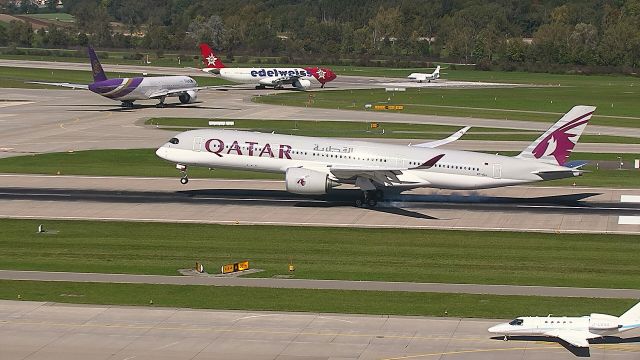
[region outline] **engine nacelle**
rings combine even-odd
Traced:
[[[179,95],[179,99],[182,104],[193,103],[197,100],[197,92],[192,90],[190,90]]]
[[[286,191],[297,194],[316,195],[326,194],[331,188],[340,184],[328,178],[328,174],[312,170],[301,168],[288,168],[285,175],[285,179]]]
[[[301,90],[306,90],[310,88],[311,86],[311,82],[310,80],[302,79],[298,79],[293,82],[293,86],[298,89]]]
[[[618,328],[619,322],[618,317],[604,314],[591,313],[589,323],[589,330],[614,330]]]

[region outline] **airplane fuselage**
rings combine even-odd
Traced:
[[[95,82],[89,85],[89,90],[97,94],[114,100],[125,101],[146,100],[151,98],[155,94],[166,90],[170,91],[172,90],[188,88],[197,86],[196,81],[190,77],[186,76],[159,76],[157,77],[144,77],[122,78],[116,78]],[[170,96],[176,96],[179,94],[167,95]]]
[[[404,169],[393,186],[402,188],[429,187],[447,189],[478,189],[523,184],[542,180],[536,171],[555,171],[567,168],[541,162],[496,155],[454,150],[424,148],[371,142],[238,131],[202,129],[184,132],[176,136],[177,143],[167,143],[157,150],[157,155],[166,160],[180,164],[213,168],[217,167],[283,173],[292,167],[300,167],[328,173],[332,167]],[[430,169],[417,169],[424,162],[441,154],[445,155]]]

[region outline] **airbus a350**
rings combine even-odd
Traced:
[[[157,156],[174,163],[183,173],[181,181],[184,185],[189,181],[186,172],[188,166],[238,169],[284,173],[286,190],[292,193],[313,195],[324,194],[340,184],[352,184],[363,191],[363,196],[356,201],[356,205],[375,206],[387,191],[399,191],[423,187],[446,189],[481,189],[523,184],[577,176],[584,172],[579,168],[586,162],[568,162],[569,156],[595,110],[593,106],[575,106],[536,140],[515,157],[438,148],[461,137],[469,128],[464,128],[446,139],[407,146],[341,139],[296,136],[244,131],[204,129],[186,131],[176,135],[156,151]]]

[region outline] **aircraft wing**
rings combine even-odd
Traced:
[[[159,98],[163,96],[169,96],[177,94],[180,94],[189,91],[196,91],[210,89],[220,88],[223,86],[203,86],[201,87],[191,87],[178,89],[174,89],[170,90],[164,89],[154,92],[149,95],[149,98]]]
[[[557,337],[576,347],[589,347],[588,339],[596,338],[601,336],[585,331],[567,330],[555,329],[557,330],[552,330],[545,333],[546,336]]]
[[[76,89],[88,90],[88,85],[84,84],[79,84],[69,83],[63,82],[65,83],[46,82],[30,81],[25,83],[36,84],[54,86]]]
[[[464,127],[448,137],[444,139],[428,142],[417,144],[413,144],[410,146],[416,147],[431,148],[435,148],[452,142],[457,140],[463,136],[471,127]]]
[[[421,165],[413,167],[395,167],[373,166],[332,166],[329,170],[332,175],[338,179],[348,180],[347,179],[367,178],[382,184],[397,183],[402,182],[396,177],[405,171],[413,169],[427,169],[433,167],[445,154],[440,154],[426,161]]]

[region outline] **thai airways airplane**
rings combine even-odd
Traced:
[[[440,72],[441,66],[440,68],[439,64],[433,72],[429,74],[425,73],[411,73],[407,78],[411,80],[414,80],[420,83],[425,82],[423,81],[431,82],[432,80],[436,80],[440,78]]]
[[[469,128],[465,128],[445,139],[407,146],[350,140],[286,135],[242,131],[203,129],[187,131],[178,134],[157,150],[156,154],[167,161],[174,162],[183,175],[180,181],[185,185],[188,181],[186,171],[188,166],[215,167],[285,173],[286,190],[293,193],[315,195],[324,194],[340,184],[353,184],[363,191],[363,197],[355,202],[357,206],[375,206],[385,192],[423,187],[446,189],[477,189],[507,186],[578,176],[584,171],[578,169],[586,163],[567,163],[569,156],[596,108],[591,106],[575,106],[535,141],[517,156],[512,157],[465,151],[441,149],[437,147],[458,140]]]
[[[601,337],[615,335],[630,330],[640,328],[640,302],[619,317],[609,315],[593,313],[589,316],[577,317],[519,317],[508,323],[504,323],[496,325],[488,329],[489,332],[496,334],[504,335],[507,341],[509,336],[540,336],[557,337],[576,347],[589,347],[588,340]]]
[[[271,68],[230,68],[225,66],[206,43],[201,43],[200,47],[205,67],[202,71],[215,74],[226,80],[238,83],[255,84],[257,89],[263,89],[266,87],[272,87],[276,89],[283,89],[285,85],[289,84],[299,90],[306,90],[310,88],[313,83],[318,84],[323,88],[325,84],[333,80],[338,76],[329,69],[316,67],[298,68],[285,68],[281,67]]]
[[[177,96],[182,104],[192,103],[197,100],[197,91],[210,87],[198,87],[196,81],[190,77],[184,76],[166,76],[148,77],[118,78],[108,79],[105,74],[103,69],[93,48],[89,47],[88,52],[91,64],[94,82],[90,84],[56,83],[52,82],[28,82],[31,83],[80,89],[89,90],[97,94],[111,99],[120,101],[123,107],[133,107],[133,101],[140,100],[159,99],[158,107],[164,107],[164,102],[166,97]]]

